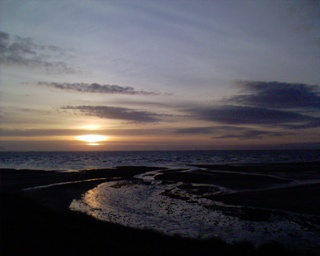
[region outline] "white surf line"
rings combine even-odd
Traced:
[[[53,183],[53,184],[37,186],[28,188],[22,189],[22,191],[27,191],[39,189],[52,187],[64,185],[71,184],[79,183],[84,182],[96,181],[103,180],[114,180],[117,178],[93,178],[95,179],[90,179],[74,181],[67,182]]]

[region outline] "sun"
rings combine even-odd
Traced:
[[[87,145],[93,146],[97,146],[101,144],[98,143],[104,141],[108,140],[109,137],[104,135],[90,134],[86,134],[88,135],[84,135],[78,136],[76,138],[77,140],[84,141],[88,143]]]

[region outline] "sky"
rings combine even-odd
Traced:
[[[0,0],[0,151],[80,151],[103,150],[109,151],[130,150],[216,150],[320,148],[320,2],[316,0],[265,1],[259,0],[89,0]]]

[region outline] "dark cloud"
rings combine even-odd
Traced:
[[[134,88],[130,87],[124,87],[116,85],[103,85],[96,83],[89,84],[87,83],[63,83],[49,82],[51,83],[45,82],[38,82],[38,85],[45,86],[62,90],[73,91],[92,93],[114,94],[128,94],[133,95],[137,94],[144,95],[157,95],[157,93],[144,91],[136,91]]]
[[[77,71],[69,65],[60,59],[66,54],[66,50],[59,47],[54,46],[50,46],[35,44],[31,38],[27,38],[15,37],[11,38],[9,34],[4,32],[0,32],[0,62],[2,65],[23,67],[47,71],[47,72],[70,73],[74,73]]]
[[[238,134],[232,133],[228,133],[221,136],[212,137],[215,138],[229,138],[248,139],[261,139],[265,137],[278,137],[288,135],[292,135],[292,133],[284,132],[275,132],[259,130],[252,130],[248,129],[248,130],[242,132]]]
[[[238,81],[237,84],[243,88],[241,94],[222,100],[223,105],[209,106],[205,108],[196,108],[188,111],[194,118],[228,125],[256,125],[262,127],[280,127],[288,130],[314,128],[319,127],[320,123],[319,111],[320,105],[320,85],[309,85],[305,84],[255,81]],[[256,135],[251,131],[243,136],[248,137]],[[228,138],[231,135],[227,134]]]
[[[52,136],[75,136],[92,133],[93,134],[103,134],[109,136],[130,136],[149,135],[170,134],[172,130],[168,129],[159,128],[159,129],[152,127],[152,129],[112,129],[99,129],[95,130],[81,129],[0,129],[0,137],[8,137],[6,136],[14,137],[31,137]]]
[[[288,124],[292,123],[305,123],[312,124],[319,121],[319,118],[309,116],[294,112],[262,108],[255,107],[241,106],[224,105],[222,106],[216,106],[200,109],[194,109],[189,111],[197,118],[203,120],[215,122],[232,125],[249,124],[265,125],[276,126]]]
[[[174,104],[166,102],[160,101],[162,102],[155,101],[153,97],[144,97],[142,100],[141,97],[137,98],[133,97],[124,97],[126,98],[121,98],[117,99],[116,103],[123,106],[136,106],[140,108],[152,108],[163,109],[171,111],[174,109],[178,109],[177,108]],[[156,93],[154,94],[159,95],[166,95],[168,94]]]
[[[301,83],[289,83],[273,82],[251,81],[239,81],[236,83],[244,88],[243,94],[239,95],[233,97],[228,100],[229,103],[234,103],[242,105],[267,108],[286,109],[309,108],[320,109],[320,85],[309,85]]]
[[[283,128],[288,129],[295,129],[293,130],[301,129],[316,128],[320,127],[320,118],[315,118],[315,120],[313,121],[308,122],[299,124],[287,124],[282,126]]]
[[[0,136],[24,136],[28,137],[41,136],[71,136],[77,134],[74,132],[89,132],[86,130],[82,130],[62,129],[0,129]]]
[[[181,134],[193,134],[191,135],[200,134],[208,134],[212,135],[212,138],[230,138],[247,139],[251,139],[262,138],[266,136],[270,137],[271,136],[279,136],[290,135],[291,133],[280,131],[271,131],[259,130],[245,127],[229,126],[215,126],[213,127],[196,127],[184,128],[175,130],[176,133]]]
[[[242,87],[241,94],[223,100],[224,105],[209,106],[205,108],[196,108],[192,110],[188,110],[195,118],[222,124],[239,126],[240,125],[257,125],[261,127],[280,127],[288,130],[314,128],[319,127],[320,123],[319,111],[320,105],[320,87],[317,85],[309,85],[305,84],[272,82],[252,81],[238,81],[236,84]],[[249,137],[253,133],[249,133],[244,137]]]
[[[217,131],[217,127],[191,127],[187,128],[183,128],[177,129],[176,128],[175,133],[182,134],[212,134],[212,133]]]
[[[72,110],[76,112],[74,113],[79,113],[88,116],[93,116],[101,118],[120,120],[123,120],[133,122],[156,122],[160,121],[160,117],[163,116],[158,114],[146,111],[136,110],[131,109],[127,108],[112,107],[108,106],[66,106],[61,108],[65,110]]]
[[[0,53],[6,51],[7,46],[9,41],[9,34],[5,33],[0,31]]]

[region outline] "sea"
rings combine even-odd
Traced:
[[[199,164],[252,164],[277,163],[300,162],[307,162],[320,161],[320,149],[314,149],[310,150],[229,150],[177,151],[121,151],[111,152],[107,151],[75,152],[0,152],[0,168],[27,169],[55,171],[73,171],[93,169],[110,168],[121,166],[150,166],[174,168],[184,168],[187,166]]]

